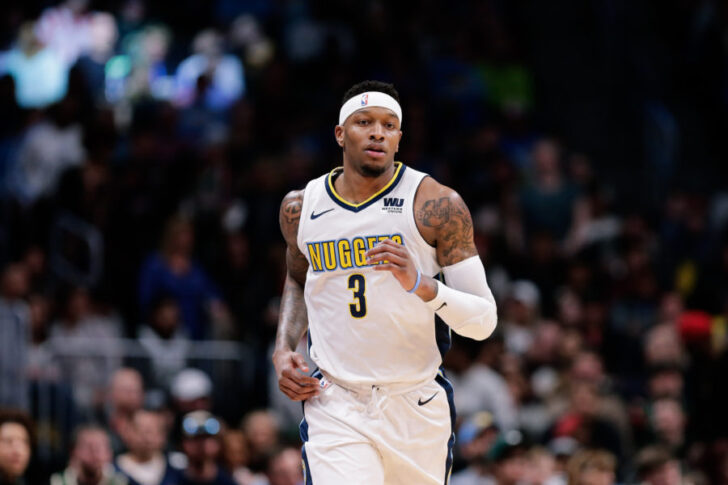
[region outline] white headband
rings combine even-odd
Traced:
[[[350,115],[359,110],[369,107],[381,107],[389,109],[394,112],[399,120],[401,126],[402,120],[402,111],[398,102],[392,97],[382,92],[374,91],[368,92],[356,95],[344,103],[340,110],[339,119],[339,125],[343,125],[345,121]]]

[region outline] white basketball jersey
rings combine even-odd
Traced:
[[[309,354],[313,361],[334,379],[355,384],[384,384],[418,382],[434,378],[450,341],[449,328],[441,321],[436,322],[435,314],[417,295],[408,293],[389,271],[376,271],[366,264],[365,253],[379,241],[389,238],[404,245],[423,275],[437,276],[441,268],[437,263],[435,249],[423,239],[416,226],[413,209],[416,191],[425,174],[395,161],[395,175],[381,190],[362,203],[352,205],[335,192],[333,181],[341,168],[309,182],[305,189],[297,239],[299,250],[308,258],[309,266],[304,291],[309,323]]]

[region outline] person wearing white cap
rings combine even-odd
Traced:
[[[182,413],[198,410],[205,410],[211,407],[212,382],[209,376],[204,372],[195,368],[186,368],[178,373],[171,382],[170,389],[170,394],[175,401],[178,410]]]
[[[301,428],[306,483],[326,484],[445,483],[451,470],[454,420],[453,389],[441,368],[443,354],[450,345],[450,331],[481,341],[491,335],[497,322],[496,305],[473,239],[472,217],[460,195],[426,175],[394,159],[402,137],[403,112],[396,89],[390,84],[368,80],[352,87],[345,93],[334,134],[343,156],[343,166],[309,182],[304,190],[292,191],[283,200],[280,212],[281,229],[287,244],[287,277],[284,287],[273,361],[280,390],[294,401],[304,401],[304,418]],[[319,367],[310,377],[303,357],[294,350],[307,329],[310,358]]]

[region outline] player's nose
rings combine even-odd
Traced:
[[[374,139],[383,140],[384,138],[384,130],[383,126],[379,123],[371,123],[370,139]]]

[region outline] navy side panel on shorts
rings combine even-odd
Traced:
[[[310,468],[307,457],[305,447],[306,442],[309,440],[308,429],[308,424],[305,418],[305,400],[302,403],[302,409],[304,412],[304,416],[299,427],[300,437],[303,443],[301,451],[302,453],[302,463],[304,478],[304,485],[313,485]],[[322,374],[318,369],[312,373],[312,377],[320,379],[324,376]]]
[[[445,485],[448,483],[453,462],[453,451],[455,440],[455,431],[456,411],[454,401],[454,391],[451,383],[447,379],[444,374],[444,370],[441,368],[436,377],[437,382],[446,392],[447,397],[450,409],[451,425],[451,435],[448,441],[448,451],[446,465],[446,470],[444,480]]]

